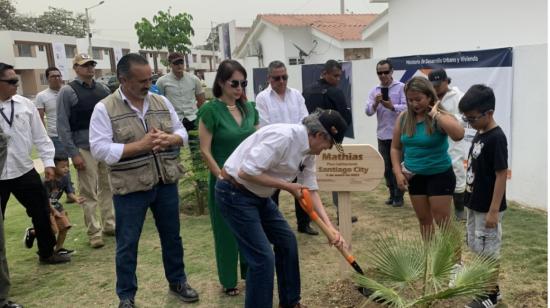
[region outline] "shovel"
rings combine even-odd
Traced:
[[[303,187],[302,191],[302,196],[299,200],[300,205],[304,211],[308,214],[312,221],[314,221],[331,242],[337,239],[336,238],[329,228],[321,219],[314,210],[309,190]],[[339,247],[336,247],[349,264],[350,264],[357,273],[364,275],[364,271],[362,269],[356,261],[353,255],[343,246]],[[365,296],[368,297],[374,292],[367,288],[359,287],[359,292]]]

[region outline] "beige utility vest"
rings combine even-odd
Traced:
[[[172,147],[162,152],[141,154],[133,157],[127,157],[114,164],[109,166],[109,183],[113,194],[122,195],[138,191],[144,191],[149,190],[161,180],[164,184],[175,183],[184,173],[184,169],[180,162],[179,147]],[[129,103],[122,99],[119,89],[102,101],[106,107],[112,126],[114,143],[127,144],[138,141],[153,127],[171,134],[174,130],[169,111],[162,97],[154,93],[148,96],[149,107],[144,117],[146,127],[135,111],[130,108]]]

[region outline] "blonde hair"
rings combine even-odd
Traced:
[[[415,76],[406,83],[404,90],[407,100],[407,110],[403,112],[400,117],[402,134],[404,133],[410,137],[414,135],[416,131],[416,114],[409,104],[407,93],[410,91],[418,92],[427,96],[430,101],[431,106],[437,102],[438,100],[437,94],[431,82],[423,76]],[[430,136],[433,132],[433,119],[427,115],[424,120],[426,127],[426,133]],[[439,104],[437,110],[443,113],[449,113]]]

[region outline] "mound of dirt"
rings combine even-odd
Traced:
[[[376,307],[375,305],[371,306],[370,304],[363,306],[366,301],[366,299],[357,289],[356,285],[349,279],[339,279],[327,285],[324,289],[325,292],[320,292],[316,298],[307,299],[303,302],[309,307],[322,307],[341,308],[364,307]]]

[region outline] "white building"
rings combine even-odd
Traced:
[[[234,51],[234,58],[243,59],[247,67],[264,67],[274,60],[279,60],[289,65],[323,63],[330,59],[341,60],[354,60],[371,58],[373,54],[373,46],[377,45],[377,42],[363,40],[361,34],[364,29],[377,18],[377,14],[329,14],[307,15],[279,14],[267,14],[258,16],[241,43]]]

